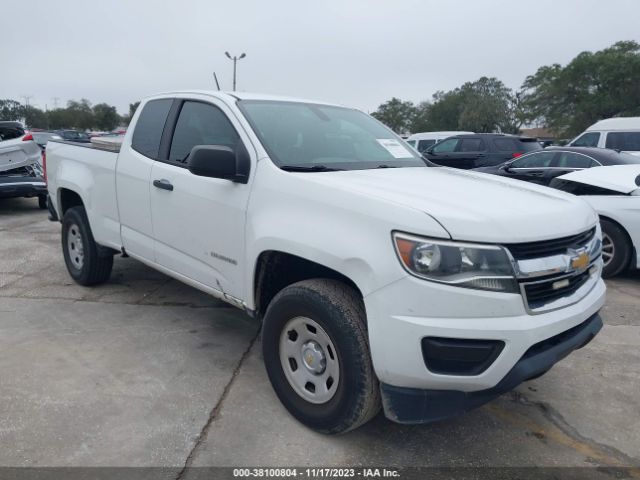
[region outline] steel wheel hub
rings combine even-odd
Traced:
[[[295,317],[287,322],[280,335],[279,350],[280,361],[286,378],[290,385],[299,396],[311,403],[317,404],[326,403],[335,395],[338,386],[340,373],[339,362],[336,350],[330,337],[318,323],[308,317]]]
[[[70,260],[74,267],[79,270],[82,269],[84,258],[84,251],[82,238],[79,227],[75,224],[71,224],[67,233],[67,248]]]
[[[312,373],[318,375],[323,373],[326,368],[326,358],[321,346],[316,342],[311,340],[302,345],[302,357],[304,366]]]
[[[603,232],[602,245],[602,252],[603,264],[605,267],[609,265],[613,259],[615,254],[615,246],[610,236]]]

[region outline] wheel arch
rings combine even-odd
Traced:
[[[260,253],[255,263],[253,279],[253,299],[254,313],[259,317],[263,316],[270,302],[281,290],[290,285],[297,282],[314,278],[327,278],[341,281],[355,290],[362,297],[362,291],[354,280],[334,269],[303,257],[279,250],[267,250]]]
[[[618,221],[610,216],[603,214],[599,214],[600,221],[605,220],[617,226],[624,234],[630,248],[631,252],[629,263],[625,268],[628,268],[636,265],[638,260],[637,258],[638,252],[637,252],[630,235],[626,228]]]

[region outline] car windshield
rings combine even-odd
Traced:
[[[282,168],[293,167],[299,170],[308,169],[312,171],[341,170],[351,170],[390,167],[422,167],[426,166],[418,154],[404,143],[398,136],[375,120],[362,112],[347,108],[295,102],[242,100],[237,103],[256,132],[272,160]]]

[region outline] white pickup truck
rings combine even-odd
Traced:
[[[601,234],[596,213],[579,198],[540,186],[448,168],[427,167],[418,154],[391,131],[361,111],[324,103],[242,93],[187,91],[152,96],[141,103],[118,151],[53,141],[48,144],[47,165],[50,217],[62,221],[62,248],[69,273],[82,286],[108,281],[114,254],[128,255],[162,272],[245,310],[263,321],[262,343],[264,360],[270,381],[283,404],[299,421],[320,432],[337,433],[352,429],[372,418],[382,406],[387,417],[401,423],[421,423],[447,418],[478,406],[544,372],[569,353],[591,341],[603,325],[598,313],[605,300],[605,286],[601,278]]]

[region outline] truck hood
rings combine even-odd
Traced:
[[[525,242],[558,238],[575,234],[588,229],[596,223],[598,217],[591,207],[578,197],[545,187],[501,177],[443,167],[435,168],[419,168],[394,168],[316,173],[301,173],[309,180],[322,183],[329,189],[336,188],[358,194],[372,197],[419,210],[434,218],[447,230],[453,239],[480,242],[505,243]]]

